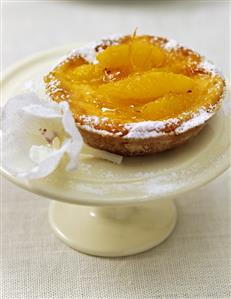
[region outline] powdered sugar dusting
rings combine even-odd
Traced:
[[[95,48],[97,47],[98,43],[96,42],[92,43],[90,43],[84,47],[78,49],[74,49],[68,56],[68,58],[71,58],[77,56],[77,57],[80,56],[90,63],[96,63],[96,53]]]
[[[99,45],[106,46],[115,45],[119,43],[119,39],[123,36],[121,35],[111,35],[110,37],[106,37],[94,42],[89,43],[83,47],[81,47],[77,49],[72,50],[71,53],[68,54],[65,59],[62,59],[62,62],[72,58],[75,57],[80,57],[84,58],[87,62],[95,64],[99,62],[96,59],[96,55],[103,50],[103,47],[99,47]]]
[[[167,50],[170,50],[175,49],[179,47],[180,47],[180,45],[177,41],[173,39],[169,39],[167,43],[164,44],[163,48]]]
[[[80,118],[83,120],[84,124],[78,124],[79,127],[88,131],[96,133],[102,136],[110,135],[111,136],[120,136],[123,134],[120,132],[113,132],[101,129],[96,127],[101,124],[108,121],[108,118],[104,117],[90,116],[84,116]],[[108,125],[110,125],[109,123]]]
[[[200,67],[211,73],[213,76],[218,75],[222,76],[221,72],[220,72],[212,62],[207,60],[204,58],[199,65],[199,67]]]
[[[96,116],[88,116],[84,118],[84,124],[78,126],[81,128],[99,134],[103,136],[120,136],[126,139],[138,139],[153,138],[162,136],[167,135],[178,135],[183,133],[193,128],[201,125],[205,123],[209,119],[213,116],[214,112],[214,107],[211,106],[209,109],[202,108],[197,112],[192,115],[190,119],[182,123],[179,118],[171,118],[166,120],[160,121],[146,121],[134,123],[128,123],[123,126],[128,132],[126,135],[122,136],[122,132],[113,132],[96,128],[95,127],[107,119],[103,119]],[[170,126],[176,127],[170,132],[166,132],[165,129]],[[187,115],[187,113],[184,114]]]
[[[199,126],[203,124],[212,116],[211,112],[209,112],[204,109],[200,109],[198,113],[194,114],[194,115],[191,119],[187,121],[182,123],[179,127],[175,129],[175,134],[181,134],[187,131],[192,128]]]
[[[179,118],[174,118],[168,119],[164,121],[147,121],[143,122],[126,124],[125,126],[129,132],[125,137],[126,138],[140,139],[154,137],[160,137],[160,136],[173,134],[178,135],[183,133],[190,129],[201,125],[207,121],[215,113],[209,111],[202,108],[196,113],[194,113],[190,119],[180,124]],[[169,133],[167,133],[163,130],[170,125],[176,125],[177,127]]]
[[[124,137],[129,138],[134,138],[134,139],[138,138],[142,138],[155,137],[167,134],[163,131],[168,124],[176,124],[180,120],[174,119],[168,119],[170,120],[162,121],[147,121],[135,123],[129,123],[124,126],[128,130],[128,134]]]
[[[122,132],[115,132],[117,133],[109,131],[98,128],[97,129],[93,126],[92,122],[91,124],[87,124],[81,125],[79,123],[78,127],[81,127],[79,128],[84,129],[90,132],[96,133],[102,136],[118,136],[118,137],[122,135]]]
[[[218,75],[222,76],[221,72],[220,72],[212,62],[205,59],[207,58],[203,57],[202,56],[202,60],[198,66],[199,68],[203,68],[204,69],[213,75],[213,76]],[[181,48],[188,49],[184,47],[179,43],[175,40],[173,39],[169,39],[163,46],[164,49],[167,50],[175,50],[179,48]],[[200,56],[201,56],[198,52],[197,54]]]

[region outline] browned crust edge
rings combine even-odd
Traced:
[[[103,136],[95,132],[89,131],[80,127],[79,126],[79,130],[82,136],[85,143],[95,148],[107,151],[124,156],[138,156],[157,153],[174,148],[186,142],[190,138],[197,135],[207,123],[207,122],[184,132],[178,135],[174,134],[170,135],[170,134],[156,137],[152,137],[143,139],[134,139],[130,138],[128,139],[117,136],[108,136],[110,135]]]

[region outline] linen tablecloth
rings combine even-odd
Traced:
[[[2,287],[2,298],[180,298],[229,298],[231,277],[230,248],[230,172],[228,171],[208,185],[187,194],[177,199],[177,204],[179,217],[176,229],[169,239],[159,246],[143,254],[122,258],[100,258],[84,255],[67,247],[54,236],[49,226],[47,214],[49,201],[45,199],[25,191],[2,179],[1,208],[2,215],[1,219]],[[2,6],[3,27],[2,44],[2,60],[4,70],[19,60],[39,51],[71,43],[90,41],[105,36],[116,33],[132,33],[137,26],[140,33],[148,33],[173,38],[207,56],[224,71],[225,75],[229,76],[230,58],[230,5],[229,1],[95,1],[50,1],[3,1]]]

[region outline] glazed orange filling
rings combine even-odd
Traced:
[[[106,117],[120,124],[152,120],[164,120],[181,116],[183,118],[197,111],[202,107],[206,109],[218,101],[223,91],[224,83],[221,77],[213,74],[200,66],[201,58],[198,54],[183,48],[169,50],[164,48],[160,41],[147,36],[122,38],[118,45],[109,46],[96,56],[97,63],[92,64],[80,57],[73,57],[68,59],[54,69],[45,79],[47,91],[55,101],[67,100],[76,120],[81,116],[91,116]]]

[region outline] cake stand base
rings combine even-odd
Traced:
[[[52,201],[50,205],[49,216],[50,224],[55,234],[67,245],[81,252],[95,256],[112,257],[125,256],[140,253],[160,244],[169,236],[175,227],[177,216],[175,204],[173,200],[167,199],[163,200],[155,200],[150,203],[139,205],[135,207],[92,207],[80,206],[56,201]]]

